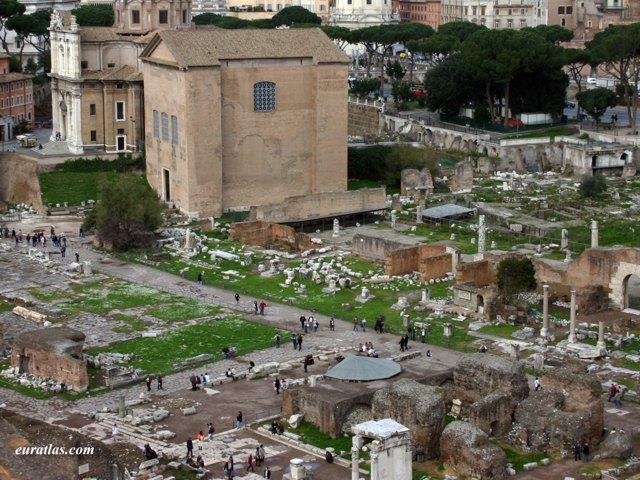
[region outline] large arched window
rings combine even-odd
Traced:
[[[276,107],[276,86],[274,82],[259,82],[254,84],[254,111],[273,111]]]

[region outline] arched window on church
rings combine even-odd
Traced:
[[[276,87],[275,83],[263,81],[265,82],[259,82],[254,84],[254,111],[273,111],[276,107]]]

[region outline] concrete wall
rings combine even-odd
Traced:
[[[263,204],[251,209],[251,219],[275,222],[284,222],[336,216],[365,211],[380,210],[384,208],[385,194],[385,188],[381,187],[348,191],[339,191],[306,195],[286,198],[283,202],[274,204]]]
[[[22,203],[31,204],[34,208],[40,212],[44,212],[44,207],[42,203],[40,186],[38,179],[38,165],[36,160],[18,154],[8,153],[3,153],[0,157],[0,201],[15,204]]]

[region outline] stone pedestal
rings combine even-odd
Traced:
[[[576,330],[576,290],[572,290],[571,293],[570,316],[570,331],[568,339],[568,343],[577,343]]]
[[[339,221],[338,219],[334,219],[333,222],[333,237],[338,237],[339,235],[340,228]]]
[[[591,248],[598,248],[599,244],[598,228],[598,224],[596,220],[592,220],[591,225]]]
[[[549,291],[549,287],[546,283],[543,287],[543,322],[542,327],[539,335],[543,338],[547,338],[549,335],[549,320],[548,311]]]
[[[568,230],[566,229],[562,229],[561,232],[561,243],[560,245],[561,249],[567,249],[568,247],[569,242],[568,239]]]
[[[306,477],[304,463],[303,459],[296,458],[290,459],[291,480],[302,480]]]

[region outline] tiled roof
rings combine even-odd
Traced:
[[[147,59],[157,41],[163,42],[175,58],[177,64],[183,67],[217,65],[224,60],[279,58],[311,58],[318,63],[347,63],[350,59],[318,28],[301,28],[299,29],[252,29],[230,30],[221,29],[160,31],[141,57]]]
[[[100,70],[82,70],[82,76],[83,80],[114,81],[142,81],[142,74],[135,69],[137,68],[130,66],[121,66],[123,67],[112,68],[108,68]]]
[[[133,43],[148,43],[152,35],[149,35],[149,32],[132,32],[120,30],[116,27],[81,27],[79,31],[82,42],[96,42],[119,41],[129,41]]]
[[[0,83],[5,83],[17,81],[22,80],[31,80],[33,77],[30,75],[14,72],[4,74],[0,74]]]

